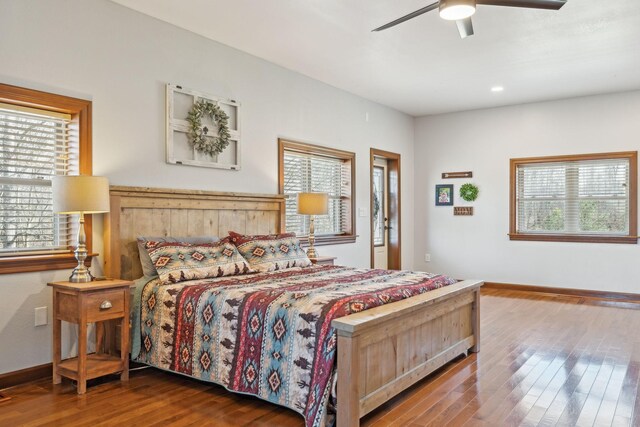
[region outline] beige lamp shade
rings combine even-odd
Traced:
[[[87,214],[108,212],[110,208],[109,197],[109,185],[107,177],[89,176],[55,176],[52,180],[53,204],[53,212],[62,214],[87,213]]]
[[[298,214],[307,215],[326,215],[328,212],[328,193],[298,193]]]

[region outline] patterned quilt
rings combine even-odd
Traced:
[[[136,361],[222,385],[232,391],[251,394],[271,402],[290,408],[304,416],[307,427],[332,425],[334,417],[328,409],[335,372],[337,334],[330,324],[333,319],[417,295],[456,282],[448,277],[419,272],[358,269],[334,266],[316,266],[267,273],[199,280],[163,285],[155,278],[139,288],[137,312],[134,317],[134,340],[140,340],[139,353],[131,352]]]

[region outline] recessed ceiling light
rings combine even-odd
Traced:
[[[491,88],[491,92],[498,93],[498,92],[502,92],[504,91],[504,87],[502,86],[495,86]]]

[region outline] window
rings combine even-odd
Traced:
[[[624,243],[637,243],[637,225],[636,221],[637,203],[636,193],[637,173],[637,152],[614,153],[518,159],[511,159],[511,215],[510,236],[511,240],[535,240]]]
[[[78,174],[77,147],[69,134],[70,116],[66,114],[53,114],[44,110],[26,109],[17,109],[10,105],[0,103],[0,218],[0,255],[24,252],[36,252],[67,251],[70,244],[71,231],[70,227],[73,223],[68,216],[55,215],[51,209],[52,202],[51,179],[54,175]]]
[[[52,210],[51,180],[54,175],[91,174],[90,128],[89,123],[91,102],[0,84],[0,273],[10,273],[74,267],[77,263],[71,251],[74,240],[76,222],[73,217],[54,214]],[[91,234],[89,220],[87,224],[88,244]]]
[[[354,219],[354,189],[355,153],[280,139],[279,144],[279,191],[288,196],[286,202],[285,229],[300,236],[306,236],[309,232],[309,217],[297,214],[297,194],[301,192],[326,192],[329,196],[329,204],[328,215],[316,216],[315,222],[316,245],[355,242]]]

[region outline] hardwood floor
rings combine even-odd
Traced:
[[[492,289],[482,291],[482,351],[453,363],[385,404],[362,420],[364,426],[586,426],[640,426],[640,399],[636,399],[640,383],[640,311],[635,304],[612,304],[596,300]],[[90,382],[86,395],[77,396],[70,381],[54,387],[49,381],[39,381],[5,390],[13,398],[0,404],[0,426],[35,426],[54,425],[77,426],[122,425],[136,426],[197,425],[234,426],[304,426],[302,418],[291,411],[249,397],[232,394],[220,387],[151,369],[132,372],[130,383],[121,383],[115,379]]]

